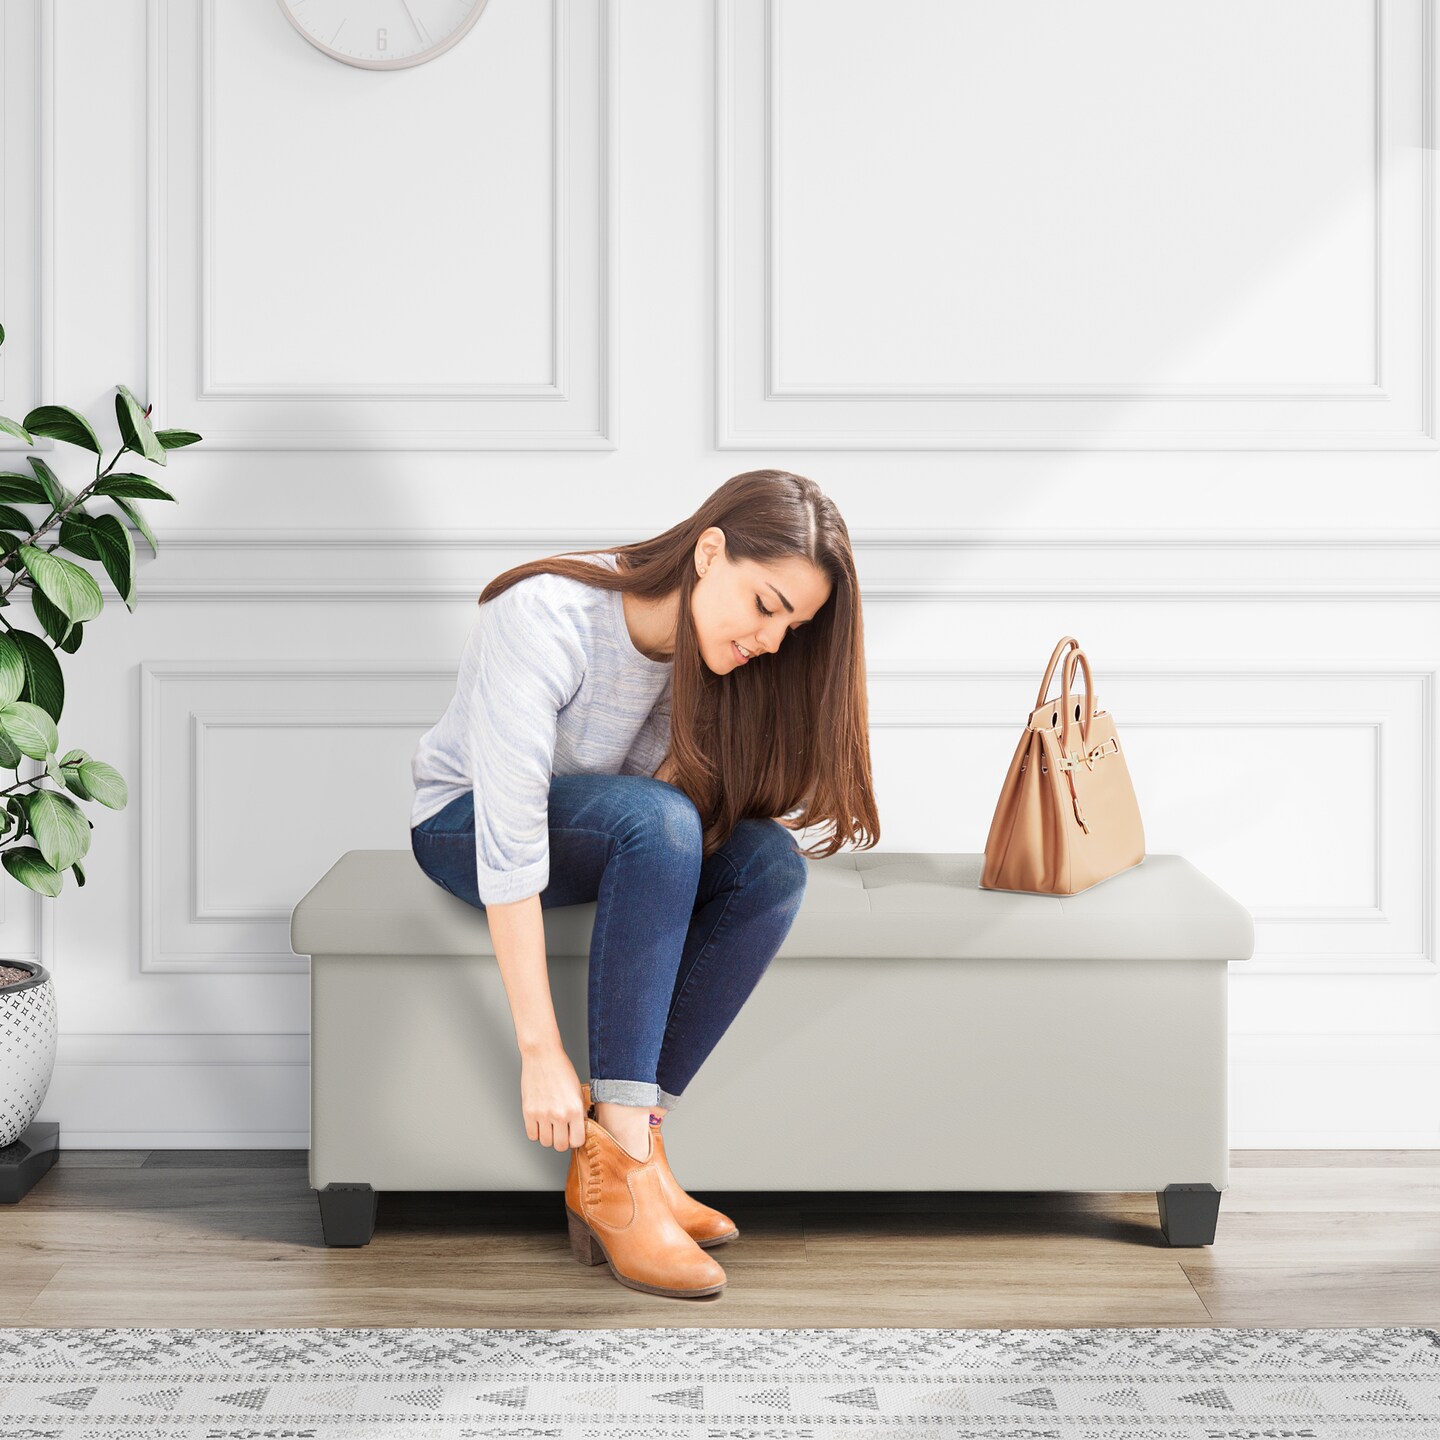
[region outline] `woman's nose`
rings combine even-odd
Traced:
[[[772,653],[778,650],[786,632],[786,627],[782,625],[773,630],[762,630],[757,638],[767,653]]]

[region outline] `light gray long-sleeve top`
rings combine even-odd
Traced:
[[[456,693],[438,722],[421,737],[411,765],[415,791],[411,815],[412,828],[469,790],[474,790],[478,894],[484,904],[513,902],[539,893],[549,884],[548,797],[551,775],[596,774],[653,775],[669,749],[671,661],[654,661],[637,650],[626,625],[621,594],[548,572],[527,577],[479,607],[460,661]],[[617,569],[614,552],[585,559]]]

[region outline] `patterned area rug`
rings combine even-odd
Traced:
[[[0,1329],[0,1437],[106,1440],[263,1440],[305,1436],[318,1440],[457,1440],[461,1437],[552,1437],[569,1440],[799,1440],[824,1435],[913,1440],[1272,1440],[1431,1440],[1440,1435],[1440,1330],[1386,1327],[1341,1329],[744,1329],[696,1328],[580,1329]]]

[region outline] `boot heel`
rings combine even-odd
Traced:
[[[567,1205],[566,1209],[570,1246],[573,1255],[581,1264],[592,1266],[608,1263],[600,1246],[582,1220]]]

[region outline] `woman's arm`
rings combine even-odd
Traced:
[[[563,1048],[550,990],[541,904],[538,894],[513,902],[493,903],[485,908],[499,969],[510,1004],[518,1048],[522,1054],[540,1050]]]
[[[556,1019],[549,981],[541,903],[538,893],[517,901],[487,905],[486,912],[496,956],[512,1014],[521,1061],[521,1109],[527,1137],[543,1145],[562,1151],[585,1144],[585,1121],[579,1077],[565,1050]]]

